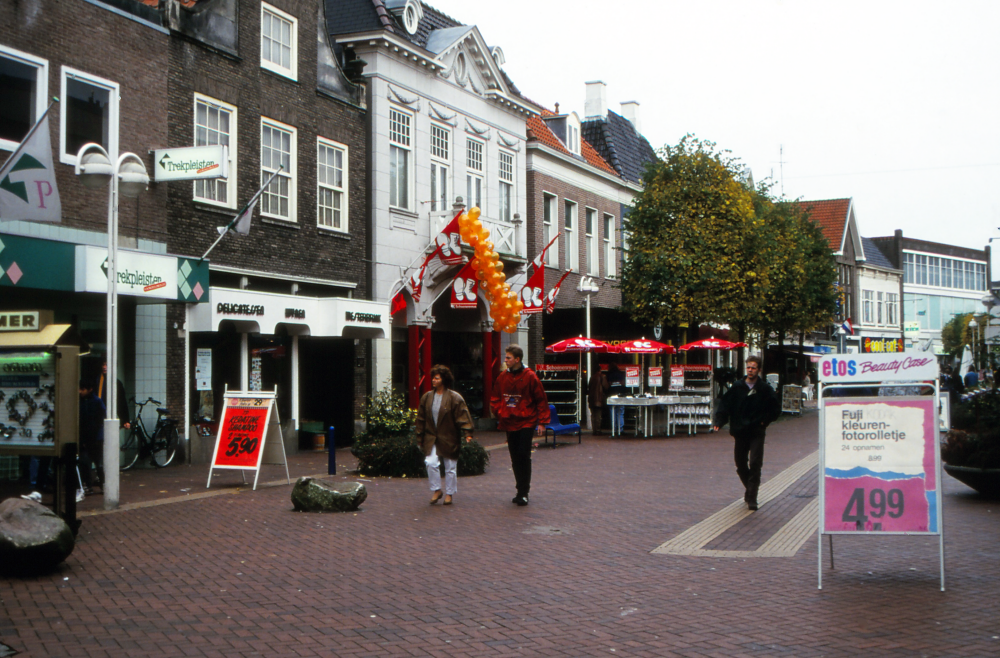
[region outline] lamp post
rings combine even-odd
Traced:
[[[976,356],[978,337],[978,324],[974,318],[972,318],[968,325],[971,331],[973,344],[972,347],[972,369],[978,372],[978,366]]]
[[[122,153],[114,163],[105,148],[95,143],[87,143],[78,151],[75,173],[87,189],[99,189],[105,185],[109,186],[108,216],[106,343],[108,369],[105,384],[107,388],[107,410],[104,425],[104,445],[103,456],[105,480],[103,487],[104,509],[116,509],[119,504],[119,471],[120,453],[119,434],[120,422],[117,416],[117,336],[118,314],[117,285],[118,202],[120,194],[132,199],[148,188],[149,179],[143,160],[133,153]]]
[[[585,309],[586,307],[586,337],[591,339],[591,295],[599,291],[599,286],[594,281],[593,277],[587,277],[585,276],[580,279],[577,290],[585,294],[586,300]],[[592,359],[591,352],[587,351],[587,367],[588,377],[592,372]],[[585,382],[581,382],[581,388],[585,388],[588,384]]]
[[[843,354],[846,350],[845,342],[847,333],[843,326],[839,326],[837,331],[838,343],[838,353]]]

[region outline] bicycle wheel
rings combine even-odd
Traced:
[[[129,470],[137,461],[139,453],[140,443],[139,430],[135,425],[120,445],[120,470]]]
[[[159,468],[165,467],[171,463],[175,456],[179,439],[177,429],[172,426],[164,426],[157,430],[152,439],[152,456],[154,465]]]

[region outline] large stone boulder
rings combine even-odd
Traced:
[[[10,498],[0,503],[0,572],[11,575],[35,574],[51,570],[68,557],[74,549],[75,539],[72,531],[67,523],[50,509],[38,503],[20,498]]]
[[[357,510],[367,497],[367,491],[363,483],[357,482],[341,482],[337,483],[308,477],[301,477],[296,483],[292,490],[291,497],[295,510],[310,512],[347,512]]]

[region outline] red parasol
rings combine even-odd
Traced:
[[[677,351],[673,346],[665,344],[652,340],[642,339],[637,339],[616,345],[619,352],[629,354],[640,354],[661,353],[672,354]]]
[[[692,349],[715,349],[730,350],[742,347],[747,347],[747,343],[739,342],[735,343],[724,340],[712,338],[707,338],[680,346],[677,350],[684,351]]]
[[[619,352],[616,347],[602,341],[590,338],[576,337],[578,338],[569,338],[546,347],[546,353],[577,353],[588,352],[611,353]]]

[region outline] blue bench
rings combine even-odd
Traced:
[[[580,425],[576,423],[563,424],[559,422],[559,418],[554,404],[549,404],[550,418],[550,422],[545,425],[544,436],[544,445],[548,445],[548,437],[551,434],[553,440],[552,447],[556,447],[556,436],[577,434],[578,440],[578,444],[582,443],[582,434]]]

